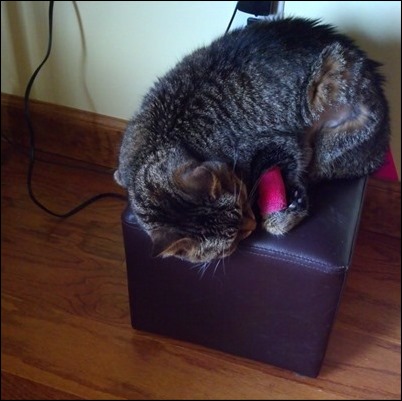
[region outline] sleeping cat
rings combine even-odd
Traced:
[[[316,21],[297,18],[269,21],[261,21],[229,33],[187,56],[154,85],[144,99],[139,111],[128,124],[121,146],[118,169],[114,180],[127,189],[131,206],[140,223],[153,240],[153,255],[178,257],[193,262],[206,262],[227,256],[235,250],[239,242],[250,234],[257,226],[252,207],[259,178],[263,172],[273,166],[280,167],[289,205],[283,210],[262,216],[262,227],[273,235],[284,235],[308,215],[308,184],[322,180],[357,177],[369,174],[381,166],[389,145],[389,120],[387,103],[382,90],[383,79],[378,71],[379,64],[371,60],[347,37],[336,32],[334,28]]]

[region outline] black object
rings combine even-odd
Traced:
[[[217,349],[225,352],[271,364],[313,377],[318,375],[326,351],[327,345],[351,262],[365,194],[366,178],[352,180],[342,180],[321,184],[311,190],[311,213],[303,222],[282,238],[274,237],[259,229],[239,245],[238,249],[215,269],[213,264],[202,276],[194,265],[175,258],[151,258],[151,240],[139,226],[129,208],[122,214],[123,232],[125,246],[132,327],[136,329],[159,334]]]
[[[229,32],[231,26],[237,12],[237,11],[241,11],[248,14],[252,14],[256,17],[250,17],[247,21],[247,25],[249,25],[260,20],[258,17],[261,16],[283,17],[283,3],[285,2],[279,1],[237,1],[236,5],[228,25],[226,29],[225,34]]]
[[[237,1],[237,10],[240,11],[257,16],[266,16],[274,13],[276,1]]]

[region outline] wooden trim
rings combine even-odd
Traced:
[[[35,135],[35,143],[38,150],[72,158],[89,163],[112,168],[116,167],[118,151],[123,132],[127,124],[125,120],[67,107],[31,99],[30,104],[30,113]],[[1,129],[3,133],[18,143],[27,146],[29,137],[26,121],[24,117],[24,101],[22,97],[1,93]]]

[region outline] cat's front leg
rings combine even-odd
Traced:
[[[291,185],[286,189],[287,195],[287,207],[281,210],[268,213],[262,216],[262,225],[265,230],[273,235],[280,236],[285,234],[301,222],[308,214],[308,200],[306,188],[302,185]]]
[[[311,148],[300,146],[296,135],[282,135],[280,136],[271,137],[269,145],[259,151],[254,159],[253,167],[254,177],[260,186],[264,172],[272,171],[273,168],[279,169],[282,183],[286,197],[286,201],[280,202],[281,208],[284,204],[286,206],[280,209],[267,207],[260,207],[260,211],[262,218],[262,225],[265,230],[271,234],[279,236],[287,233],[304,219],[308,213],[307,175],[306,169],[311,157]],[[277,181],[265,187],[263,191],[270,190],[269,186],[270,185],[278,185]],[[275,187],[271,191],[276,191],[279,189]]]

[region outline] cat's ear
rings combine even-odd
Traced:
[[[127,183],[123,178],[123,176],[119,170],[116,170],[113,176],[116,183],[124,188],[127,188]]]
[[[202,196],[208,196],[210,199],[215,200],[220,196],[222,187],[219,176],[214,168],[213,162],[203,162],[205,163],[198,164],[190,163],[183,165],[176,169],[173,175],[174,180],[178,187],[186,193],[191,195]]]
[[[345,58],[345,49],[340,43],[336,42],[324,48],[317,61],[312,68],[312,72],[309,81],[307,89],[307,97],[310,109],[313,113],[324,111],[326,107],[342,100],[345,95],[345,90],[352,73],[348,70],[349,66]]]
[[[153,257],[165,257],[172,256],[181,257],[186,256],[192,254],[195,246],[195,240],[187,237],[184,238],[179,236],[180,235],[170,230],[159,229],[152,231],[151,235],[153,243],[152,254]]]

